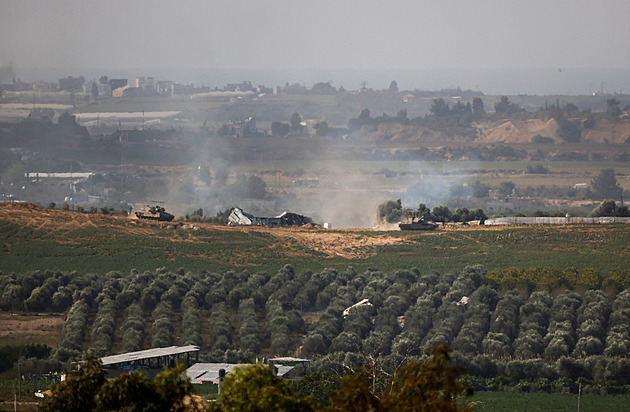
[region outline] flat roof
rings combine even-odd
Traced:
[[[220,369],[225,369],[226,374],[231,372],[234,369],[240,366],[245,366],[249,364],[209,363],[196,363],[187,369],[186,373],[193,383],[201,381],[209,382],[207,381],[218,382]],[[275,367],[278,369],[277,376],[282,376],[294,368],[293,366],[280,365]]]
[[[279,357],[275,358],[269,359],[270,362],[310,362],[310,360],[308,359],[297,358],[291,357]]]
[[[195,352],[199,351],[199,346],[189,345],[187,346],[175,346],[160,348],[156,348],[133,352],[131,352],[103,357],[101,360],[104,366],[146,359],[183,354],[181,353]]]

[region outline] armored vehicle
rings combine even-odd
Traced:
[[[154,205],[152,206],[148,205],[135,212],[135,215],[140,219],[144,219],[162,221],[172,221],[175,216],[165,211],[165,208],[160,206]]]
[[[416,217],[404,223],[399,223],[399,228],[402,230],[435,230],[438,226],[437,224],[427,221],[421,218]]]

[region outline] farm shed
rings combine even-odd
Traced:
[[[269,359],[268,363],[278,368],[278,376],[284,376],[289,372],[296,368],[297,373],[292,375],[298,378],[310,375],[310,366],[311,360],[307,359],[298,358],[290,357],[278,357],[276,358]],[[280,374],[282,368],[291,368],[285,371],[282,375]]]
[[[108,356],[101,358],[103,364],[110,377],[114,376],[125,371],[140,369],[145,370],[147,374],[152,375],[149,371],[154,371],[155,375],[164,368],[176,366],[177,361],[182,361],[188,366],[198,361],[199,347],[192,345],[187,346],[175,346],[160,348],[156,348]]]
[[[186,374],[190,378],[192,383],[207,384],[219,384],[219,371],[224,370],[225,374],[229,374],[234,368],[245,365],[243,364],[211,363],[210,363],[196,363],[187,369]],[[273,364],[277,369],[277,376],[282,377],[295,367],[282,364]]]

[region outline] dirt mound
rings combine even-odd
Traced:
[[[43,210],[44,208],[40,206],[35,205],[31,203],[2,203],[1,205],[9,209],[33,209],[31,210],[39,209]]]
[[[582,140],[595,143],[609,143],[622,144],[630,141],[630,119],[613,120],[609,119],[598,119],[593,127],[588,128],[582,132]]]
[[[413,140],[413,141],[429,139],[439,134],[439,132],[433,132],[425,127],[417,125],[409,125],[393,122],[381,123],[378,127],[375,137],[381,140]]]
[[[269,233],[282,241],[294,241],[303,247],[323,253],[330,257],[361,258],[373,255],[375,246],[386,245],[404,242],[403,238],[384,235],[368,236],[357,231],[333,231],[315,229],[310,224],[304,227],[272,228],[262,226],[234,227],[204,223],[198,223],[187,225],[181,222],[160,222],[130,218],[118,215],[108,215],[93,213],[83,213],[44,208],[33,205],[0,203],[0,219],[22,226],[53,232],[60,238],[71,235],[72,231],[88,227],[102,229],[111,233],[121,233],[146,237],[153,236],[163,236],[164,231],[178,233],[183,230],[193,230],[202,229],[212,231],[223,231],[223,230],[248,232],[252,231]],[[195,242],[195,237],[186,237],[187,242]],[[97,232],[88,236],[98,236]]]
[[[164,238],[166,232],[171,233],[167,237],[173,241],[197,242],[201,243],[205,242],[204,237],[198,238],[192,233],[200,229],[217,232],[221,231],[262,232],[277,238],[281,244],[293,243],[311,251],[319,252],[329,257],[341,257],[347,259],[361,259],[377,254],[379,246],[402,244],[411,241],[419,236],[438,236],[446,232],[441,229],[433,232],[406,234],[402,234],[395,225],[391,227],[379,227],[378,231],[395,230],[391,233],[374,232],[370,233],[365,230],[336,230],[318,229],[311,226],[298,227],[273,228],[262,226],[252,226],[230,227],[222,225],[207,223],[186,224],[182,222],[160,222],[128,218],[120,215],[108,215],[93,213],[83,213],[44,208],[32,205],[0,203],[0,220],[7,221],[17,225],[45,231],[61,241],[80,235],[83,239],[100,237],[104,232],[109,236],[120,234],[126,236],[138,236],[144,239],[151,237]],[[297,249],[295,254],[310,253],[305,250],[301,252]],[[78,233],[76,229],[90,229]],[[458,230],[466,230],[462,225]]]
[[[30,313],[18,314],[11,314],[4,312],[0,314],[0,344],[14,344],[22,342],[35,341],[40,343],[44,343],[52,347],[56,347],[61,339],[61,330],[63,322],[63,314],[34,314]]]
[[[494,123],[479,124],[476,126],[479,130],[480,142],[487,143],[530,143],[533,137],[537,135],[553,138],[556,143],[561,141],[557,134],[559,126],[555,119],[551,119],[546,121],[534,119],[528,120],[511,120]]]
[[[560,127],[556,119],[552,118],[547,120],[537,119],[520,120],[516,119],[487,122],[473,123],[472,126],[478,133],[465,133],[460,129],[433,130],[416,124],[403,124],[395,122],[383,122],[376,129],[365,126],[360,133],[361,138],[367,140],[394,141],[399,140],[425,142],[460,142],[469,141],[472,137],[477,136],[476,142],[489,144],[506,143],[526,144],[532,142],[532,138],[537,135],[551,139],[556,143],[563,143],[558,133]],[[630,141],[630,118],[614,119],[600,118],[586,128],[582,120],[575,119],[581,129],[581,142],[623,144]]]
[[[431,142],[442,141],[469,141],[471,137],[478,136],[477,142],[484,143],[530,143],[535,135],[552,138],[556,142],[561,142],[558,133],[559,125],[555,119],[543,120],[536,119],[522,120],[513,119],[496,122],[484,122],[471,125],[478,133],[461,133],[463,129],[435,130],[413,124],[406,125],[394,122],[381,123],[376,130],[364,128],[361,135],[363,139],[392,141],[399,140]]]
[[[102,227],[106,226],[117,227],[121,230],[127,231],[130,227],[137,226],[129,218],[119,215],[108,215],[97,213],[82,213],[74,211],[69,211],[45,208],[27,203],[0,203],[0,218],[18,225],[39,229],[60,232],[70,232],[76,229],[88,227]]]
[[[330,257],[341,257],[349,259],[370,257],[376,253],[374,247],[379,246],[396,244],[405,242],[405,238],[393,237],[387,235],[369,236],[360,233],[346,232],[331,232],[324,230],[318,231],[284,230],[280,231],[274,230],[271,233],[280,238],[289,238],[308,248],[324,253]]]

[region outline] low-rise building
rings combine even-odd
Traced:
[[[155,90],[157,95],[168,96],[173,96],[174,94],[174,85],[172,81],[157,81],[155,86]]]
[[[142,95],[142,89],[135,87],[131,87],[127,85],[128,86],[121,87],[116,89],[112,91],[112,96],[115,97],[138,97]]]

